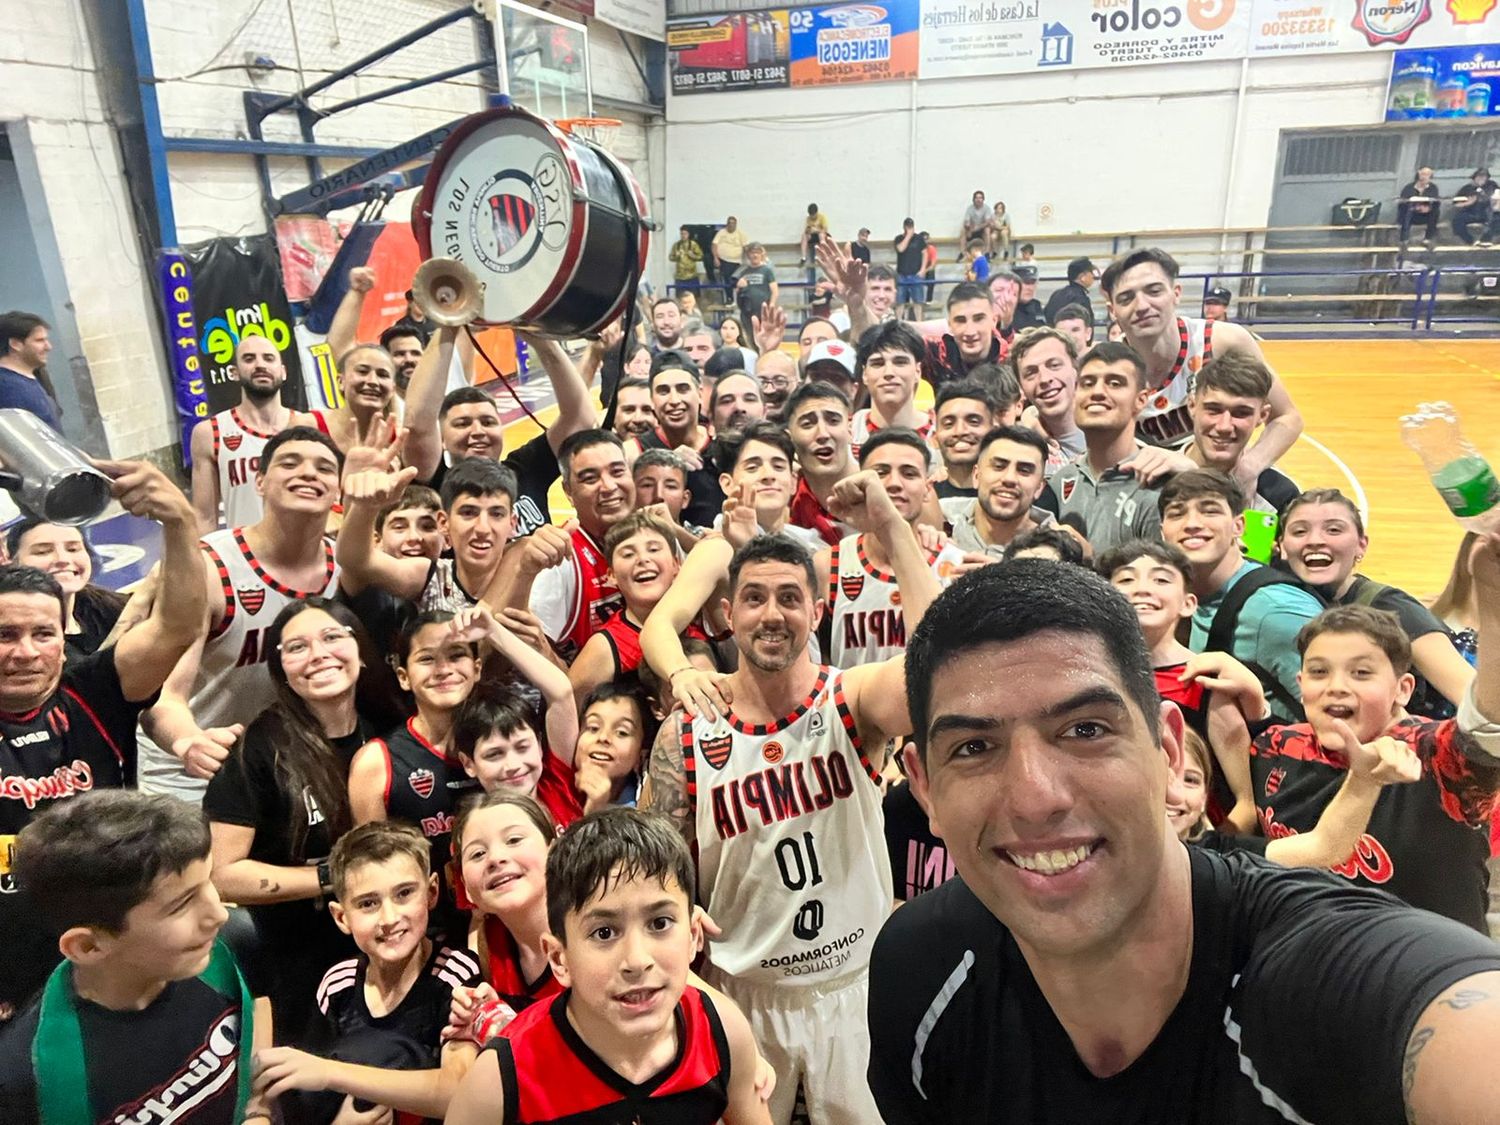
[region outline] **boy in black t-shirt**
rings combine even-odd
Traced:
[[[481,1054],[453,1100],[448,1125],[520,1125],[531,1122],[594,1121],[648,1121],[695,1125],[769,1125],[770,1118],[755,1089],[757,1052],[748,1021],[729,1000],[688,985],[689,964],[702,945],[702,925],[694,915],[690,890],[695,880],[692,856],[677,829],[663,816],[617,807],[594,813],[575,823],[550,849],[546,874],[549,933],[543,939],[553,973],[568,991],[524,1010]]]
[[[22,831],[15,847],[14,875],[35,911],[55,931],[66,962],[53,973],[39,999],[0,1032],[0,1121],[62,1123],[171,1122],[175,1125],[268,1125],[266,1106],[251,1093],[250,1063],[253,1046],[271,1039],[269,1003],[253,999],[228,948],[217,940],[227,916],[210,879],[210,835],[200,811],[174,798],[114,791],[86,794],[54,806]]]
[[[338,927],[353,937],[361,955],[330,967],[318,989],[317,1002],[325,1022],[319,1056],[283,1046],[259,1052],[255,1084],[271,1100],[293,1091],[331,1091],[412,1114],[441,1119],[458,1084],[474,1059],[474,1045],[463,1040],[440,1044],[455,988],[476,986],[484,979],[477,958],[469,950],[436,944],[426,936],[429,913],[438,900],[438,878],[429,869],[429,845],[418,829],[390,822],[374,822],[357,827],[337,841],[329,861],[335,899],[328,906]],[[318,1117],[309,1099],[299,1099],[297,1118]],[[338,1106],[335,1097],[322,1116],[326,1120]]]

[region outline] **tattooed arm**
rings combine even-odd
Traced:
[[[645,787],[639,807],[666,814],[671,818],[690,846],[695,842],[695,826],[692,805],[687,791],[684,758],[681,740],[681,714],[675,710],[661,725],[651,751]]]
[[[1408,1122],[1412,1125],[1445,1125],[1493,1120],[1497,1109],[1494,1060],[1500,1049],[1500,970],[1467,976],[1443,992],[1419,1017],[1407,1041],[1402,1063],[1402,1090]]]

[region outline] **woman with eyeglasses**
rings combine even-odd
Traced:
[[[336,840],[353,826],[348,789],[349,765],[356,751],[376,732],[361,716],[357,696],[362,670],[363,631],[351,611],[332,599],[316,596],[289,603],[269,626],[265,640],[268,670],[275,687],[277,701],[249,725],[228,761],[210,782],[203,803],[211,828],[213,881],[223,900],[247,907],[258,935],[259,952],[275,971],[267,973],[277,1043],[298,1041],[315,1012],[315,991],[327,967],[355,952],[349,938],[338,930],[325,907],[330,884],[326,861]]]

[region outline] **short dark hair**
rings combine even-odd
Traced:
[[[689,470],[683,458],[673,450],[658,447],[644,449],[636,459],[632,467],[632,478],[638,477],[643,470],[655,467],[663,467],[671,469],[681,474],[685,486]]]
[[[636,708],[641,735],[642,759],[652,743],[657,732],[657,724],[641,683],[629,679],[619,681],[605,680],[594,686],[584,698],[579,708],[580,721],[584,718],[591,707],[600,703],[616,700],[626,700]],[[641,668],[649,666],[643,660]],[[644,762],[638,762],[638,767]]]
[[[1028,427],[1013,424],[993,427],[981,438],[978,448],[978,453],[981,459],[990,445],[999,440],[1006,440],[1025,445],[1037,451],[1044,469],[1049,455],[1049,450],[1046,438]]]
[[[1087,568],[1038,559],[1018,559],[980,568],[958,579],[937,597],[909,638],[906,656],[906,688],[914,739],[925,762],[934,679],[945,665],[981,645],[1017,641],[1048,630],[1095,637],[1103,644],[1128,696],[1141,710],[1153,739],[1159,734],[1159,702],[1151,660],[1134,610],[1120,593]]]
[[[969,370],[966,381],[976,382],[987,389],[994,412],[999,413],[1009,409],[1022,399],[1021,390],[1016,372],[1010,364],[985,362],[977,365]]]
[[[943,383],[938,389],[935,397],[934,414],[952,400],[967,399],[977,401],[984,405],[992,414],[998,411],[999,405],[989,386],[973,377],[972,371],[970,378]],[[1003,370],[997,365],[993,365],[999,370]]]
[[[1304,625],[1298,633],[1296,644],[1299,655],[1304,657],[1311,643],[1322,634],[1359,634],[1368,638],[1384,652],[1399,677],[1412,669],[1411,641],[1396,615],[1392,612],[1362,605],[1337,605],[1326,609]]]
[[[493,495],[506,495],[514,506],[519,494],[518,476],[510,467],[488,457],[463,457],[454,462],[445,473],[440,488],[442,507],[445,512],[450,512],[457,500],[466,497],[481,497]]]
[[[825,400],[837,402],[846,412],[852,412],[852,403],[848,395],[840,388],[832,384],[818,380],[811,380],[800,384],[791,393],[786,401],[783,411],[783,417],[789,421],[803,404],[811,400]]]
[[[1074,565],[1085,565],[1083,545],[1076,536],[1058,526],[1040,526],[1016,536],[1006,548],[1005,558],[1014,559],[1022,550],[1049,549],[1056,551],[1060,561]]]
[[[1294,510],[1301,506],[1325,504],[1339,504],[1346,508],[1357,533],[1361,538],[1366,535],[1363,516],[1357,504],[1337,488],[1317,488],[1303,491],[1284,506],[1279,514],[1277,534],[1278,542],[1281,538]]]
[[[738,586],[742,571],[746,566],[764,563],[781,563],[801,567],[805,575],[809,590],[814,597],[818,596],[819,589],[813,557],[802,544],[786,535],[778,533],[757,535],[733,554],[728,571],[731,598]]]
[[[1018,253],[1023,253],[1030,252],[1034,254],[1035,250],[1034,244],[1029,242],[1021,243],[1018,249]]]
[[[1257,357],[1238,352],[1226,351],[1219,353],[1205,363],[1194,380],[1193,393],[1196,397],[1209,390],[1217,390],[1232,396],[1268,400],[1274,383],[1274,376],[1266,364]]]
[[[1115,259],[1104,271],[1101,277],[1101,287],[1106,295],[1112,297],[1115,284],[1123,273],[1144,264],[1154,264],[1164,271],[1170,281],[1175,283],[1181,270],[1175,258],[1166,251],[1156,247],[1142,247]]]
[[[452,728],[452,743],[455,753],[473,760],[478,743],[493,734],[508,737],[523,729],[529,729],[541,739],[545,728],[539,721],[535,707],[526,697],[512,687],[480,683],[460,706],[454,716]]]
[[[1171,477],[1163,487],[1158,497],[1158,512],[1163,515],[1172,504],[1202,497],[1218,497],[1226,502],[1232,514],[1239,514],[1245,510],[1246,500],[1242,487],[1230,476],[1217,469],[1200,468],[1182,472]]]
[[[867,272],[867,281],[876,280],[896,282],[897,278],[896,271],[890,266],[882,263],[870,266]]]
[[[1186,588],[1191,586],[1193,565],[1184,551],[1173,545],[1158,540],[1137,539],[1128,541],[1101,554],[1095,561],[1095,570],[1104,580],[1109,581],[1114,573],[1123,567],[1141,558],[1149,558],[1180,573]]]
[[[51,329],[50,324],[36,314],[18,310],[11,310],[0,314],[0,354],[9,354],[11,340],[24,340],[39,327]]]
[[[668,296],[663,296],[655,299],[650,306],[650,310],[654,315],[655,309],[663,305],[668,304],[678,308],[679,313],[682,311],[676,299]]]
[[[445,419],[452,409],[460,405],[475,404],[490,405],[499,415],[499,408],[494,399],[481,388],[473,386],[465,386],[449,391],[442,400],[439,412],[439,421]]]
[[[434,513],[444,509],[439,493],[426,485],[412,484],[407,486],[399,497],[376,514],[374,529],[377,536],[381,533],[389,516],[399,510],[413,508],[423,509]]]
[[[13,875],[27,903],[49,929],[59,934],[77,926],[95,927],[114,934],[124,932],[127,913],[148,899],[158,878],[181,873],[192,863],[209,858],[211,842],[208,825],[201,810],[172,796],[143,794],[132,790],[99,790],[54,803],[21,831],[14,846]]]
[[[890,320],[872,326],[863,333],[856,347],[856,378],[861,374],[869,357],[877,351],[890,350],[904,351],[910,353],[919,364],[926,356],[926,345],[919,332],[910,323],[900,320]]]
[[[444,625],[451,621],[455,615],[451,611],[444,609],[433,609],[408,614],[402,622],[389,655],[397,666],[404,666],[410,655],[412,644],[418,632],[431,625]],[[477,646],[470,646],[471,650],[477,652]]]
[[[690,375],[695,383],[700,382],[700,371],[690,355],[678,349],[667,349],[657,353],[652,359],[647,383],[654,388],[654,382],[658,375],[664,371],[682,371]]]
[[[425,346],[426,342],[423,333],[409,323],[397,322],[384,329],[379,335],[379,345],[389,353],[393,341],[400,338],[409,337],[415,338]]]
[[[350,872],[360,865],[382,863],[398,856],[406,856],[415,862],[424,880],[431,874],[431,849],[421,831],[412,825],[399,822],[382,820],[363,824],[349,830],[336,841],[329,856],[329,866],[334,898],[342,902]]]
[[[29,565],[13,562],[0,565],[0,595],[13,593],[45,595],[57,599],[60,615],[66,612],[66,597],[59,583],[48,573]]]
[[[623,453],[623,440],[612,431],[600,428],[580,430],[570,435],[562,441],[557,453],[563,484],[570,484],[572,476],[572,464],[577,455],[587,449],[603,445],[612,446]]]
[[[280,448],[286,444],[294,441],[315,443],[323,446],[333,454],[341,474],[344,463],[344,453],[332,438],[314,426],[296,425],[281,430],[268,440],[261,453],[257,472],[262,475],[268,470]]]
[[[650,392],[650,383],[648,379],[631,376],[620,379],[616,385],[615,396],[617,400],[620,393],[628,389],[644,389]],[[637,350],[645,345],[636,345],[632,351]]]
[[[1143,389],[1146,384],[1146,363],[1135,349],[1123,341],[1113,341],[1105,340],[1094,345],[1077,360],[1077,368],[1080,374],[1088,363],[1098,362],[1109,364],[1125,361],[1131,365],[1137,390]]]
[[[737,467],[746,447],[753,442],[771,446],[786,456],[790,465],[796,466],[795,447],[784,427],[776,422],[762,420],[750,424],[737,436],[726,435],[718,440],[722,456],[717,459],[722,472],[732,473]]]
[[[901,445],[918,451],[922,456],[924,465],[929,471],[932,466],[932,448],[916,431],[906,427],[884,427],[877,431],[862,444],[859,454],[859,463],[862,468],[868,459],[876,450],[888,445]]]
[[[1094,317],[1092,311],[1081,304],[1071,303],[1061,307],[1053,316],[1051,322],[1054,327],[1060,322],[1066,320],[1081,320],[1092,328],[1094,324]]]
[[[587,815],[572,824],[549,852],[546,867],[547,916],[550,931],[559,942],[566,942],[566,917],[582,911],[591,900],[622,880],[656,881],[665,890],[673,880],[690,911],[696,886],[692,856],[681,834],[665,815],[621,807],[612,807]]]
[[[955,285],[948,295],[945,305],[945,309],[951,309],[957,304],[970,301],[981,300],[988,305],[991,301],[991,294],[987,284],[965,281]]]

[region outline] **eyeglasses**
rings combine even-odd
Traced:
[[[765,389],[780,390],[790,389],[792,382],[790,378],[785,376],[777,377],[762,377],[758,380],[761,387]]]
[[[354,641],[352,627],[344,627],[330,627],[311,637],[298,637],[278,645],[278,650],[284,659],[290,659],[296,661],[307,658],[311,653],[315,642],[325,652]]]

